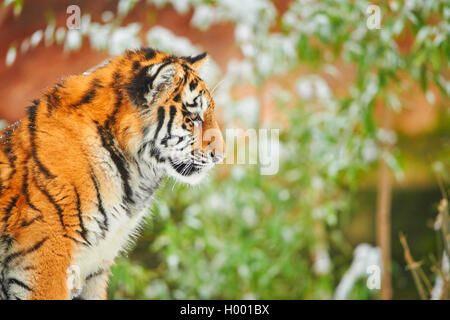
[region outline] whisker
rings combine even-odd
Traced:
[[[227,79],[223,79],[219,81],[214,87],[211,91],[211,95],[214,94],[215,91],[219,86],[220,85]]]

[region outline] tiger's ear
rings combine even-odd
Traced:
[[[170,88],[174,83],[177,70],[174,64],[161,65],[154,65],[149,71],[149,92],[147,97],[147,101],[151,103],[151,104],[155,102],[165,95]]]
[[[174,82],[176,72],[176,68],[174,64],[168,64],[160,66],[156,65],[150,72],[150,85],[152,89],[159,91],[167,90]]]
[[[206,61],[208,56],[206,52],[203,53],[196,56],[184,57],[182,57],[182,59],[189,63],[190,63],[194,70],[198,70],[202,64]]]
[[[159,63],[142,68],[132,79],[127,88],[128,94],[133,103],[137,106],[142,106],[148,104],[152,104],[156,102],[168,92],[170,88],[174,85],[177,69],[175,65],[171,63]]]

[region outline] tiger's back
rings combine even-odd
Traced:
[[[27,110],[27,117],[2,132],[0,144],[0,299],[65,299],[70,298],[105,299],[109,269],[118,253],[123,250],[145,216],[153,194],[163,176],[168,175],[187,183],[195,183],[223,156],[223,141],[214,116],[214,103],[205,85],[195,72],[206,56],[180,58],[149,49],[128,52],[89,74],[67,78],[48,91]],[[214,138],[206,141],[201,137],[210,130],[215,131]]]

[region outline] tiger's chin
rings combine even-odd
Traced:
[[[192,162],[184,162],[176,161],[172,159],[169,159],[167,174],[175,179],[180,182],[192,185],[195,185],[199,183],[204,179],[208,172],[213,166],[213,164],[203,165],[199,165]]]

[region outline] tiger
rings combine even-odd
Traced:
[[[207,53],[192,56],[177,56],[150,48],[141,48],[127,51],[95,69],[80,75],[69,76],[60,80],[29,106],[22,120],[0,132],[0,299],[64,300],[69,299],[106,299],[110,269],[116,257],[128,247],[148,214],[154,193],[166,176],[187,184],[197,184],[225,157],[224,142],[215,114],[215,103],[206,83],[199,77],[199,68],[207,60]]]

